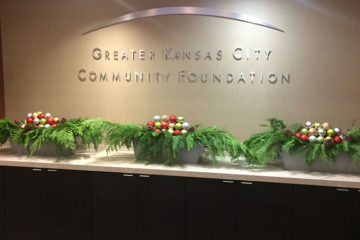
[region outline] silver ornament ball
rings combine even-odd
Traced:
[[[317,141],[317,137],[313,136],[310,136],[309,139],[310,142],[314,142]]]
[[[325,134],[325,130],[323,128],[319,128],[318,131],[317,131],[319,135],[323,136]]]
[[[335,133],[338,135],[342,134],[341,133],[341,129],[339,128],[334,128]]]
[[[184,129],[188,129],[190,126],[191,125],[187,122],[183,122],[185,123],[182,123],[182,128]]]
[[[161,120],[161,116],[157,115],[154,116],[154,121],[156,122],[160,122]]]
[[[308,121],[304,124],[308,127],[311,127],[312,126],[312,122],[310,121]]]

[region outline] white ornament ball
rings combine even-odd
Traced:
[[[325,134],[325,130],[323,128],[319,128],[318,130],[318,134],[323,136]]]
[[[21,128],[25,128],[25,124],[21,124]]]
[[[46,118],[51,117],[51,114],[49,113],[47,113],[45,114]]]
[[[175,124],[173,123],[169,123],[169,129],[171,129],[175,127]]]
[[[39,123],[41,121],[37,118],[36,118],[32,121],[35,123]]]
[[[335,133],[338,135],[342,134],[341,133],[341,129],[339,128],[334,128]]]
[[[173,129],[168,129],[168,132],[172,134],[174,131]]]
[[[310,136],[309,139],[310,142],[314,142],[317,141],[317,137],[313,136]]]
[[[39,124],[39,128],[44,128],[44,125],[43,124]]]
[[[182,131],[181,129],[181,134],[186,134],[187,132],[187,130],[183,129]]]
[[[154,121],[156,122],[160,122],[161,120],[161,116],[157,115],[155,116],[154,117]]]
[[[35,118],[39,117],[38,116],[38,113],[35,112],[31,115]]]
[[[165,128],[160,131],[164,132],[166,131],[166,130]]]
[[[52,125],[48,124],[44,124],[46,125],[43,127],[48,128]]]
[[[28,113],[27,116],[29,118],[33,117],[32,116],[32,113]]]
[[[340,135],[340,137],[344,142],[345,136],[341,135]]]
[[[183,122],[185,123],[182,123],[182,128],[184,129],[188,129],[190,126],[191,125],[187,122]]]
[[[308,121],[304,124],[308,127],[311,127],[312,126],[312,122],[310,121]]]

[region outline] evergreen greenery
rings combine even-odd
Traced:
[[[7,142],[8,138],[9,139],[11,131],[12,132],[21,129],[17,124],[13,123],[10,119],[6,118],[2,118],[4,119],[0,119],[0,146]]]
[[[220,130],[215,127],[211,127],[198,130],[181,135],[173,135],[167,132],[161,132],[149,131],[146,126],[141,127],[134,124],[126,124],[122,125],[118,124],[112,127],[108,132],[106,139],[108,146],[108,151],[115,151],[124,146],[128,148],[139,144],[141,148],[138,159],[145,160],[150,163],[158,159],[162,159],[162,156],[167,155],[168,157],[165,163],[167,165],[172,164],[173,160],[177,158],[179,150],[183,148],[187,149],[188,151],[194,147],[196,143],[198,143],[209,150],[214,165],[216,165],[216,156],[223,158],[226,151],[233,160],[246,153],[246,147],[225,130]]]
[[[353,158],[355,163],[358,163],[360,156],[360,128],[354,127],[346,133],[352,136],[352,141],[343,141],[330,147],[325,147],[324,143],[314,142],[306,142],[301,140],[292,134],[289,134],[290,130],[295,133],[301,124],[295,123],[287,128],[283,121],[273,118],[266,120],[270,122],[270,125],[263,125],[271,128],[268,130],[254,135],[244,142],[244,143],[248,150],[246,157],[249,164],[254,165],[263,165],[269,162],[271,162],[280,157],[282,152],[285,151],[290,154],[305,154],[306,165],[311,166],[315,159],[319,157],[324,161],[330,164],[334,164],[340,152],[345,152]]]
[[[55,144],[57,159],[60,160],[62,146],[66,149],[75,150],[78,144],[77,137],[81,138],[83,143],[88,145],[92,144],[97,149],[98,145],[103,141],[104,133],[112,124],[101,119],[73,119],[59,124],[55,127],[24,129],[19,126],[8,119],[0,119],[0,131],[1,135],[0,139],[0,143],[3,144],[9,139],[15,144],[19,144],[24,145],[24,148],[28,149],[31,157],[44,144],[50,143]]]

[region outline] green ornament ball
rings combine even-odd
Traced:
[[[331,128],[327,130],[327,135],[331,137],[332,137],[336,135],[336,133],[334,129]]]
[[[46,124],[46,120],[47,119],[44,118],[40,119],[40,124]]]
[[[155,122],[155,126],[154,124],[155,128],[160,129],[161,127],[161,122],[157,121],[159,122]]]
[[[179,123],[183,123],[184,121],[184,117],[181,117],[181,116],[177,118],[177,122]]]
[[[175,129],[179,129],[178,130],[182,128],[182,124],[180,123],[176,123],[175,125]]]
[[[304,128],[301,130],[301,134],[307,135],[309,131],[307,130],[309,129]]]

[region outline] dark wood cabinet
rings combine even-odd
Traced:
[[[131,174],[109,173],[102,173],[98,172],[92,174],[92,221],[93,223],[92,240],[116,240],[121,239],[132,240],[136,240],[136,215],[137,209],[136,205],[137,203],[136,176]]]
[[[359,237],[359,231],[360,211],[360,189],[354,189],[351,194],[351,215],[350,236],[354,236],[353,238],[349,237],[348,239],[358,239]]]
[[[6,240],[30,239],[43,240],[49,239],[54,240],[58,239],[77,240],[89,240],[91,231],[91,200],[90,175],[86,172],[64,171],[59,171],[44,169],[21,168],[7,167],[4,172],[5,178],[6,234]]]
[[[265,239],[270,240],[286,240],[291,239],[291,216],[292,212],[291,203],[291,196],[292,186],[285,184],[279,184],[255,182],[238,182],[238,230],[237,239],[256,240],[261,240]]]
[[[325,187],[255,182],[227,181],[225,180],[125,174],[45,169],[37,169],[18,167],[0,167],[0,240],[103,240],[125,239],[130,240],[196,240],[200,239],[213,240],[304,240],[356,240],[360,211],[360,190]]]
[[[5,205],[6,207],[5,212],[6,228],[5,230],[6,240],[47,240],[46,222],[46,188],[47,190],[46,176],[41,169],[22,168],[12,167],[4,167],[5,195]]]
[[[91,177],[90,173],[81,171],[73,171],[53,170],[49,169],[46,170],[47,178],[47,203],[46,207],[47,213],[47,234],[49,240],[91,240]]]
[[[154,176],[140,175],[137,180],[137,224],[138,240],[185,240],[185,224],[186,202],[186,185],[185,178],[176,177]]]
[[[0,239],[5,239],[4,229],[5,225],[5,209],[4,198],[3,185],[4,187],[3,178],[3,169],[4,168],[0,167]]]
[[[336,240],[340,239],[344,240],[349,239],[357,239],[350,236],[351,228],[351,221],[350,212],[352,211],[351,206],[351,194],[350,190],[325,187],[306,186],[296,185],[293,192],[293,223],[292,227],[293,231],[293,240],[301,240],[305,239],[310,240]]]
[[[187,214],[186,235],[188,240],[196,240],[201,239],[214,240],[223,239],[230,240],[235,239],[236,234],[237,220],[237,187],[235,181],[229,181],[210,179],[187,179]]]

